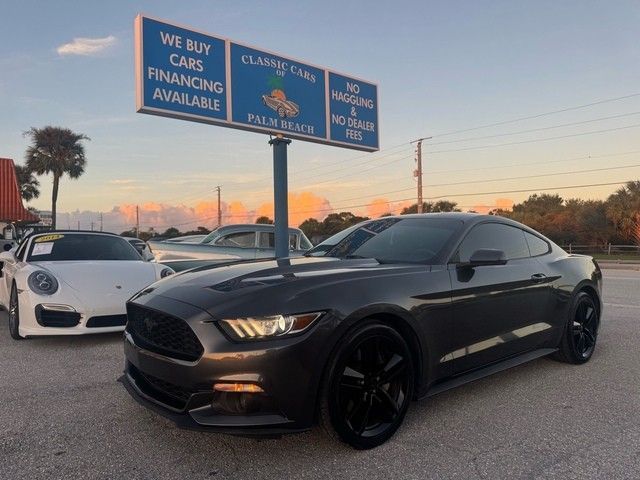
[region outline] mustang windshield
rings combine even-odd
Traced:
[[[132,245],[121,237],[106,235],[66,233],[54,233],[35,237],[29,249],[28,260],[33,262],[46,261],[111,260],[142,260],[140,256]]]
[[[446,246],[453,235],[461,227],[462,222],[450,219],[428,218],[385,218],[356,225],[340,232],[321,243],[305,255],[310,256],[323,256],[343,258],[373,258],[382,263],[432,263]]]

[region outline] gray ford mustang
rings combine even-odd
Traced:
[[[317,421],[331,434],[357,448],[372,448],[389,439],[400,426],[412,399],[422,398],[545,355],[578,365],[589,360],[595,349],[602,308],[600,268],[589,256],[571,255],[529,227],[500,217],[454,213],[398,216],[367,221],[333,236],[298,259],[252,261],[197,269],[156,282],[129,301],[124,344],[126,359],[125,383],[133,397],[183,425],[237,432],[287,432],[308,429]]]

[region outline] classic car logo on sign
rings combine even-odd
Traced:
[[[280,118],[290,117],[294,117],[298,115],[300,110],[298,105],[291,101],[285,100],[269,95],[263,95],[262,98],[264,104],[269,107],[276,111]]]
[[[262,95],[262,100],[264,105],[274,110],[280,118],[293,117],[297,116],[300,112],[299,106],[295,103],[287,99],[284,89],[284,85],[283,78],[277,75],[273,75],[269,77],[268,84],[272,89],[270,94]]]

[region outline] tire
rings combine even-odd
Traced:
[[[321,391],[319,419],[322,427],[329,436],[339,439],[357,449],[369,449],[379,446],[391,438],[402,423],[412,398],[415,380],[411,352],[404,338],[390,326],[374,321],[370,321],[350,332],[337,344],[324,377]]]
[[[19,335],[19,307],[18,294],[17,289],[15,284],[13,284],[11,290],[10,296],[8,314],[9,312],[9,331],[12,338],[16,340],[20,340],[24,338]]]
[[[280,118],[284,118],[286,117],[286,113],[283,107],[279,107],[277,110],[277,114],[278,114]]]
[[[570,312],[560,344],[559,349],[554,356],[555,359],[566,363],[577,364],[581,364],[587,362],[591,357],[595,349],[600,321],[600,312],[595,302],[591,296],[584,291],[580,291],[576,295],[573,300]]]

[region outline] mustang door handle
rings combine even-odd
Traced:
[[[544,281],[547,278],[545,274],[539,273],[535,274],[534,273],[531,277],[531,280],[536,283],[540,283]]]

